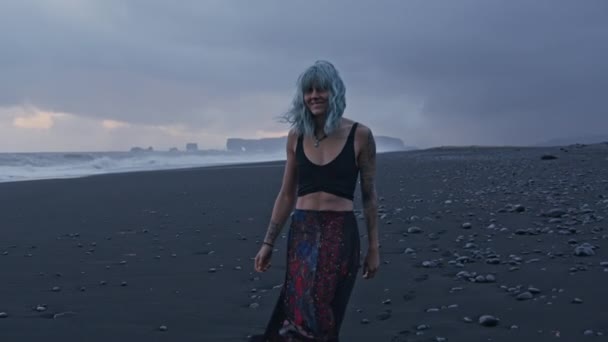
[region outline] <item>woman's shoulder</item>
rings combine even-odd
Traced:
[[[298,138],[300,135],[298,131],[294,128],[292,128],[288,131],[287,140],[287,145],[288,149],[295,151],[295,149],[297,142]]]
[[[343,124],[345,128],[349,131],[352,129],[353,125],[357,124],[355,134],[358,140],[360,138],[365,138],[371,134],[371,128],[365,124],[364,123],[347,118],[343,118]]]

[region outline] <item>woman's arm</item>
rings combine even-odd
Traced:
[[[272,245],[280,233],[294,207],[297,199],[297,172],[295,156],[295,145],[297,141],[297,134],[290,130],[287,141],[286,148],[286,161],[282,184],[281,188],[275,201],[268,229],[264,241]]]
[[[379,246],[378,235],[377,216],[378,204],[375,184],[376,168],[376,146],[374,137],[372,131],[367,127],[362,127],[360,135],[362,143],[360,152],[358,158],[358,163],[360,170],[360,178],[362,202],[368,234],[369,248],[377,250]]]

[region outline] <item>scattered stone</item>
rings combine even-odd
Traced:
[[[391,317],[392,313],[391,310],[384,310],[386,311],[382,312],[376,316],[378,320],[387,320]]]
[[[410,234],[417,234],[422,232],[422,229],[416,226],[411,226],[413,227],[409,227],[407,231]]]
[[[560,218],[566,214],[567,213],[564,209],[560,208],[553,208],[543,214],[543,216],[555,218]]]
[[[526,300],[532,299],[533,298],[533,294],[531,292],[527,291],[521,293],[516,296],[516,299],[521,301]]]
[[[68,311],[66,312],[62,312],[53,314],[52,318],[55,319],[63,318],[67,317],[71,317],[76,315],[76,312]]]
[[[575,247],[574,254],[581,257],[591,256],[595,255],[594,246],[588,243],[584,243]]]
[[[526,210],[524,206],[520,204],[517,204],[513,206],[513,211],[516,212],[524,212]]]
[[[424,261],[420,264],[424,267],[427,268],[434,268],[438,266],[438,263],[435,261]]]
[[[484,315],[480,316],[478,321],[480,325],[487,327],[494,327],[498,325],[499,323],[499,319],[491,315]]]

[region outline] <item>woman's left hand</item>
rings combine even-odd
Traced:
[[[379,267],[379,252],[378,248],[370,248],[365,258],[363,269],[363,279],[370,279],[374,277]]]

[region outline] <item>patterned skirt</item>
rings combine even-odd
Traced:
[[[339,331],[345,312],[360,266],[360,242],[356,217],[352,211],[321,211],[296,209],[292,214],[290,227],[288,235],[287,266],[284,283],[280,295],[265,332],[263,341],[339,341]]]

